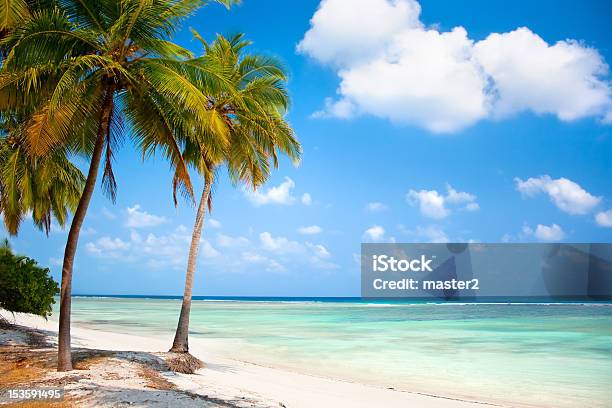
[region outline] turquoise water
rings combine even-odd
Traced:
[[[226,356],[325,376],[329,376],[412,391],[525,406],[550,407],[612,407],[612,304],[581,305],[431,304],[383,304],[323,302],[200,301],[193,302],[191,321],[191,338],[208,338],[208,346]],[[180,300],[158,299],[74,298],[73,303],[73,321],[94,328],[150,336],[173,333],[180,306]]]

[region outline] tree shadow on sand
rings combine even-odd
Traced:
[[[54,344],[48,340],[54,337],[55,333],[27,328],[22,326],[2,324],[0,328],[0,389],[27,387],[56,387],[66,389],[65,399],[49,406],[122,406],[137,405],[141,406],[212,407],[251,407],[262,406],[255,401],[244,397],[221,399],[179,389],[170,379],[176,375],[168,363],[168,355],[173,353],[157,353],[103,350],[80,348],[73,348],[74,371],[66,372],[57,372],[57,351]],[[25,406],[30,406],[29,402],[24,402]]]

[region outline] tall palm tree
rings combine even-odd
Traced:
[[[205,180],[197,211],[188,259],[184,292],[180,315],[171,352],[187,353],[189,322],[193,285],[201,234],[207,206],[210,212],[212,200],[211,192],[217,170],[222,164],[226,165],[231,179],[235,182],[244,182],[255,188],[265,182],[270,172],[270,161],[277,167],[277,151],[284,152],[297,164],[302,149],[292,129],[284,118],[289,102],[286,86],[286,74],[280,63],[272,58],[242,53],[250,43],[244,40],[242,33],[227,39],[219,35],[210,46],[195,32],[205,49],[204,57],[192,61],[204,65],[211,62],[222,67],[235,92],[231,94],[226,92],[208,93],[208,109],[216,112],[223,118],[229,129],[229,145],[222,151],[211,151],[206,144],[187,143],[184,153],[185,160],[196,168]]]
[[[169,41],[181,22],[204,4],[202,0],[57,0],[55,6],[35,11],[0,41],[0,48],[8,51],[0,72],[0,111],[4,115],[13,112],[28,115],[24,125],[25,144],[30,154],[39,157],[57,150],[67,149],[87,156],[90,162],[85,184],[69,229],[62,270],[58,348],[58,371],[72,370],[70,338],[71,290],[73,266],[79,235],[94,189],[103,154],[105,158],[102,184],[104,191],[114,200],[116,184],[112,169],[113,150],[124,129],[123,122],[130,130],[129,134],[146,156],[159,148],[175,167],[175,183],[191,195],[192,189],[186,165],[181,155],[180,130],[196,131],[198,142],[214,152],[225,149],[228,142],[227,125],[216,111],[207,109],[208,101],[200,89],[225,89],[224,78],[213,64],[194,64],[189,61],[191,52]],[[228,5],[231,0],[218,0]]]

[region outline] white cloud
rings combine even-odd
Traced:
[[[491,34],[484,40],[476,43],[474,47],[474,56],[491,78],[498,96],[494,106],[494,113],[500,116],[506,116],[522,111],[530,110],[538,114],[552,114],[564,121],[570,121],[589,116],[604,116],[611,107],[611,90],[609,81],[601,79],[608,74],[608,67],[600,54],[595,49],[587,47],[573,40],[560,41],[552,46],[527,28],[521,27],[512,32]]]
[[[413,205],[419,205],[420,212],[425,216],[438,219],[447,217],[449,215],[449,211],[445,207],[445,198],[435,190],[427,191],[429,190],[424,190],[416,191],[411,189],[407,195],[408,202]]]
[[[430,218],[439,219],[445,218],[450,215],[451,211],[448,207],[453,207],[468,211],[475,211],[479,210],[479,206],[476,201],[477,197],[472,194],[455,190],[452,186],[447,184],[447,194],[443,195],[435,190],[422,190],[418,191],[411,189],[406,196],[407,201],[412,205],[418,205],[421,213],[425,216]]]
[[[365,207],[367,211],[372,212],[379,212],[384,211],[388,209],[388,206],[381,202],[370,202]]]
[[[141,207],[138,203],[132,207],[127,207],[127,219],[125,225],[130,228],[139,228],[152,227],[160,225],[168,221],[165,217],[151,214],[145,211],[141,211]]]
[[[547,242],[555,242],[563,240],[567,236],[563,230],[559,225],[555,224],[548,226],[542,224],[538,224],[535,230],[528,226],[523,226],[523,234],[527,236],[533,236],[540,241]]]
[[[550,45],[526,27],[505,33],[493,33],[481,41],[471,40],[463,26],[444,32],[426,27],[419,21],[421,6],[414,0],[323,0],[310,22],[310,26],[296,50],[334,68],[340,80],[337,99],[326,99],[325,108],[313,116],[348,118],[360,114],[369,114],[400,123],[414,124],[435,132],[454,132],[487,117],[505,117],[523,111],[531,111],[537,114],[552,114],[563,120],[573,120],[590,116],[600,117],[605,124],[612,111],[611,85],[607,77],[607,65],[598,51],[570,39]]]
[[[205,240],[204,239],[201,243],[200,251],[204,257],[205,258],[209,258],[216,257],[220,255],[220,252],[215,249],[209,241]]]
[[[447,183],[447,194],[445,198],[446,202],[450,204],[476,204],[477,206],[476,200],[476,196],[472,194],[465,192],[459,192]],[[478,205],[475,209],[479,209]]]
[[[366,230],[364,233],[364,238],[375,241],[379,241],[379,240],[383,239],[384,235],[385,235],[385,231],[383,227],[378,225],[374,225]]]
[[[267,258],[260,254],[256,253],[248,252],[246,252],[242,254],[242,258],[248,262],[253,263],[258,263],[263,261],[267,259]]]
[[[424,227],[420,226],[417,226],[413,233],[417,238],[433,243],[446,243],[450,241],[449,238],[442,228],[438,226],[428,226]]]
[[[179,270],[185,267],[191,240],[191,235],[185,226],[179,226],[173,231],[166,234],[148,234],[144,236],[133,230],[130,233],[129,239],[105,236],[99,238],[86,244],[87,252],[101,259],[112,260],[118,262],[138,262],[153,268],[170,268]],[[217,257],[221,254],[206,240],[201,240],[200,245],[201,258],[206,259]]]
[[[221,247],[235,247],[244,246],[250,243],[247,238],[240,236],[233,236],[222,234],[217,234],[217,244]]]
[[[307,247],[313,250],[315,256],[319,258],[324,259],[331,257],[330,253],[324,245],[318,244],[306,243]]]
[[[530,178],[525,181],[519,178],[515,178],[516,188],[523,196],[532,197],[542,192],[547,194],[552,202],[561,210],[570,214],[585,214],[589,212],[600,203],[601,197],[594,196],[585,190],[579,185],[571,180],[564,178],[553,179],[547,175],[538,177]]]
[[[262,255],[257,253],[250,252],[246,252],[242,254],[241,259],[248,264],[263,265],[266,271],[271,272],[285,272],[286,268],[280,263],[276,260]]]
[[[606,211],[602,211],[596,214],[595,218],[596,222],[599,226],[606,227],[612,227],[612,210],[608,210]]]
[[[321,110],[316,111],[310,116],[313,118],[330,118],[349,119],[356,115],[356,109],[355,105],[351,102],[345,99],[337,100],[337,101],[330,97],[326,97],[324,103],[325,107]]]
[[[301,227],[297,230],[300,234],[307,235],[312,235],[321,233],[323,231],[321,227],[317,225],[310,225],[312,226],[307,226]]]
[[[267,265],[266,270],[270,272],[283,272],[287,269],[284,266],[277,261],[273,259],[269,259]]]
[[[264,249],[272,252],[283,253],[294,253],[302,251],[302,245],[296,241],[292,241],[284,237],[274,237],[270,232],[264,232],[259,235],[261,245]]]
[[[205,262],[210,273],[225,273],[229,271],[241,273],[262,271],[277,272],[319,269],[334,269],[339,267],[332,260],[332,254],[324,245],[317,243],[293,241],[285,237],[275,236],[268,232],[262,232],[256,241],[237,235],[217,234],[214,243],[204,239],[200,241],[199,260]],[[131,229],[128,238],[104,236],[86,243],[86,249],[89,254],[103,261],[116,263],[141,264],[151,268],[181,270],[185,268],[191,241],[191,231],[182,224],[166,234],[143,234]]]
[[[420,7],[418,3],[411,1],[361,0],[340,1],[336,0],[323,0],[310,21],[311,27],[297,46],[297,50],[314,58],[321,62],[342,66],[363,61],[373,57],[380,52],[382,46],[394,35],[399,31],[407,27],[420,27],[421,23],[418,18],[420,11]]]
[[[269,204],[274,204],[289,205],[295,203],[295,198],[292,194],[292,190],[294,189],[295,185],[294,181],[288,177],[285,177],[284,181],[280,184],[278,186],[272,187],[263,192],[259,190],[253,191],[247,189],[243,190],[246,197],[253,205],[258,206]]]
[[[303,205],[310,206],[312,203],[312,198],[310,194],[308,193],[304,193],[301,197],[301,201]]]
[[[467,211],[477,211],[481,208],[480,207],[478,203],[468,203],[465,207],[464,209]]]
[[[124,241],[119,238],[113,238],[106,236],[100,238],[96,241],[87,243],[86,246],[87,251],[95,255],[103,256],[107,256],[111,258],[115,258],[120,256],[121,251],[129,248],[129,243]]]
[[[309,242],[303,243],[291,240],[285,237],[275,236],[268,232],[259,233],[260,243],[260,247],[265,251],[280,258],[276,260],[281,266],[285,263],[306,263],[311,266],[320,269],[334,269],[338,267],[335,263],[329,261],[331,254],[322,244],[314,244]]]
[[[210,218],[206,220],[206,225],[214,229],[218,229],[222,228],[222,224],[218,220],[211,218]]]

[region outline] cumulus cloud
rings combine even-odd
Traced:
[[[271,204],[289,205],[295,203],[295,198],[292,194],[292,192],[295,187],[295,183],[290,177],[285,177],[283,182],[277,186],[269,188],[263,192],[259,190],[253,191],[245,188],[244,193],[247,199],[255,206],[259,206]]]
[[[446,243],[450,241],[446,233],[441,227],[437,226],[427,226],[423,227],[421,226],[417,226],[414,232],[415,235],[429,242],[434,243]]]
[[[421,7],[416,0],[323,0],[310,22],[310,27],[297,47],[297,51],[335,69],[340,81],[336,99],[326,98],[324,109],[313,116],[347,118],[362,114],[369,114],[396,122],[416,125],[434,132],[451,132],[459,130],[487,117],[503,118],[523,111],[531,111],[537,114],[551,114],[566,121],[592,116],[599,117],[605,123],[610,118],[612,109],[611,87],[606,63],[597,51],[573,40],[564,40],[551,45],[527,28],[522,27],[508,33],[492,33],[481,41],[473,41],[463,27],[457,27],[445,32],[425,27],[420,20]]]
[[[275,236],[269,232],[264,232],[259,235],[259,240],[253,240],[237,235],[217,234],[214,243],[202,238],[200,242],[200,260],[204,260],[212,273],[224,273],[231,271],[240,273],[261,270],[272,272],[290,271],[296,268],[308,270],[314,269],[335,269],[339,266],[333,262],[331,253],[322,243],[300,242],[280,236]],[[142,234],[135,230],[130,230],[128,238],[104,236],[86,243],[86,250],[90,255],[107,262],[141,263],[152,268],[161,269],[169,268],[179,270],[185,268],[191,240],[191,231],[184,226],[180,225],[173,230],[164,234]]]
[[[518,191],[525,197],[533,197],[540,193],[544,193],[548,195],[551,201],[562,211],[571,214],[585,214],[589,212],[601,202],[601,197],[594,196],[585,190],[577,183],[566,178],[553,179],[547,175],[530,178],[524,181],[518,177],[514,179]]]
[[[595,220],[598,225],[604,227],[612,227],[612,210],[608,210],[606,211],[602,211],[596,214],[595,216]]]
[[[262,247],[266,250],[279,253],[296,253],[302,251],[302,245],[296,241],[292,241],[287,238],[283,237],[274,237],[271,233],[267,232],[262,232],[259,236]]]
[[[218,220],[211,218],[210,218],[206,220],[206,225],[214,229],[218,229],[222,228],[222,224]]]
[[[406,196],[407,201],[412,205],[418,206],[421,214],[427,217],[437,219],[445,218],[450,215],[451,211],[450,207],[470,211],[475,211],[479,210],[479,206],[476,201],[477,197],[472,194],[455,190],[451,185],[447,185],[447,191],[445,196],[436,190],[423,190],[418,191],[411,189]]]
[[[474,47],[474,56],[492,80],[498,97],[495,101],[494,113],[501,116],[507,116],[522,111],[530,110],[538,114],[552,114],[564,121],[570,121],[589,116],[604,116],[611,108],[611,83],[603,78],[608,75],[608,67],[600,54],[595,49],[589,48],[573,40],[560,41],[552,46],[527,28],[523,27],[508,33],[492,33],[484,40],[476,43]]]
[[[330,118],[349,119],[356,115],[357,113],[355,105],[351,102],[345,99],[338,100],[334,100],[334,98],[326,97],[324,103],[324,109],[313,112],[311,117],[316,119],[321,118]]]
[[[338,267],[335,263],[329,261],[331,254],[326,247],[321,244],[316,244],[309,242],[303,243],[291,240],[285,237],[278,236],[274,236],[269,232],[264,232],[259,235],[261,249],[269,253],[279,257],[278,260],[280,265],[289,262],[300,262],[308,264],[309,266],[321,269],[334,269]]]
[[[416,191],[411,189],[407,195],[408,202],[413,205],[418,205],[421,213],[425,216],[438,219],[447,217],[449,213],[444,204],[446,199],[435,190],[430,190],[432,191],[424,190]]]
[[[237,247],[246,245],[250,242],[247,238],[240,236],[232,236],[224,234],[218,234],[216,238],[217,245],[221,247]]]
[[[321,233],[323,231],[321,227],[317,225],[310,225],[312,226],[307,226],[301,227],[297,230],[300,234],[307,235],[312,235]]]
[[[365,207],[367,211],[372,212],[379,212],[384,211],[388,209],[388,206],[381,202],[370,202]]]
[[[129,243],[124,241],[119,238],[113,238],[106,236],[100,238],[95,242],[90,242],[86,244],[86,249],[90,252],[97,255],[102,255],[106,253],[110,254],[112,256],[115,252],[123,250],[129,248]]]
[[[151,214],[145,211],[141,211],[141,207],[138,203],[132,207],[127,207],[127,219],[125,225],[130,228],[139,228],[152,227],[160,225],[168,221],[165,217]]]
[[[307,31],[297,47],[298,52],[307,54],[321,62],[342,66],[349,64],[358,63],[371,58],[381,52],[381,47],[387,43],[389,38],[407,27],[422,27],[419,19],[420,5],[413,1],[359,0],[342,1],[334,0],[323,0],[310,21],[311,28]]]
[[[304,205],[308,206],[312,204],[312,198],[310,194],[308,193],[304,193],[301,197],[301,201]]]
[[[324,245],[318,244],[306,243],[306,246],[312,250],[315,256],[319,258],[324,259],[331,257],[330,253]]]
[[[562,228],[557,224],[553,224],[549,226],[541,224],[538,224],[534,230],[528,226],[523,226],[523,234],[526,236],[534,236],[537,240],[545,242],[555,242],[563,240],[566,236],[566,235]]]
[[[442,227],[437,225],[419,226],[413,229],[410,229],[405,226],[400,224],[398,227],[401,232],[412,237],[415,242],[442,243],[446,243],[451,241],[447,234]],[[466,240],[460,239],[456,241],[464,241]]]
[[[382,240],[385,234],[385,229],[381,226],[377,225],[373,225],[373,226],[367,229],[364,233],[364,238],[374,241],[378,241]]]
[[[104,236],[87,243],[85,247],[88,253],[101,259],[125,262],[139,262],[154,268],[166,268],[181,269],[185,267],[191,239],[191,235],[185,226],[180,226],[170,232],[163,234],[148,234],[143,236],[134,230],[130,232],[129,238],[124,238]],[[200,249],[203,258],[207,259],[219,256],[219,252],[206,240],[201,240]]]
[[[269,272],[285,272],[286,269],[281,263],[274,259],[257,253],[250,252],[246,252],[242,254],[242,261],[248,264],[263,265],[265,270]]]

